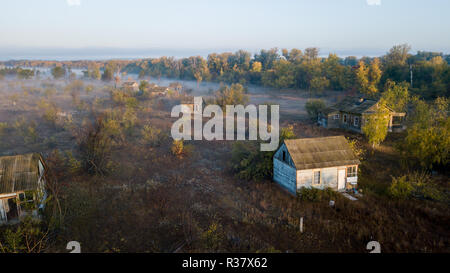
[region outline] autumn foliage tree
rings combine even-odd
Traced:
[[[389,114],[388,110],[385,106],[385,103],[381,100],[375,113],[370,114],[367,118],[367,120],[362,128],[363,133],[365,134],[367,138],[369,143],[374,147],[382,142],[386,138],[388,131]]]
[[[409,127],[407,131],[407,135],[403,142],[399,143],[399,148],[407,162],[411,164],[417,164],[426,169],[432,169],[439,166],[444,168],[449,164],[450,137],[449,98],[438,98],[432,103],[427,103],[416,98],[413,101],[413,110],[411,114]]]

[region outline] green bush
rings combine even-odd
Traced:
[[[0,253],[41,253],[48,246],[49,240],[48,232],[44,232],[39,222],[34,220],[30,217],[26,217],[19,225],[15,226],[9,226],[4,228],[0,233]]]
[[[248,180],[253,180],[266,178],[271,179],[273,172],[273,158],[275,151],[262,152],[260,149],[259,143],[255,142],[251,143],[238,141],[233,144],[231,159],[231,168],[238,178]],[[280,145],[286,139],[290,139],[295,138],[295,134],[291,125],[290,127],[282,128],[280,132]]]
[[[149,125],[145,125],[141,131],[142,137],[143,142],[148,145],[153,146],[158,146],[164,141],[165,137],[164,133],[159,129]]]
[[[323,190],[315,188],[310,188],[302,187],[297,193],[299,200],[304,201],[317,202],[324,201],[328,201],[332,198],[336,197],[336,192],[329,188],[327,188]]]
[[[5,122],[0,122],[0,138],[1,138],[4,132],[8,126],[9,125]]]
[[[317,99],[311,99],[307,101],[305,105],[305,108],[309,116],[312,120],[317,120],[319,112],[325,108],[325,104],[323,100]]]
[[[425,199],[439,201],[444,201],[446,197],[443,191],[434,183],[429,175],[423,172],[413,172],[406,175],[399,177],[393,177],[391,185],[388,189],[388,193],[392,198],[399,199],[405,199],[412,198]]]
[[[398,199],[407,199],[411,197],[413,190],[413,186],[406,180],[406,176],[402,176],[397,178],[393,177],[392,182],[389,188],[388,187],[388,192],[391,197]]]

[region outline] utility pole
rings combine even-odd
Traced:
[[[299,228],[301,233],[303,233],[303,217],[300,218]]]
[[[411,89],[413,86],[413,75],[412,64],[410,64],[410,81]]]

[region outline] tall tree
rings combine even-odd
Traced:
[[[402,44],[400,45],[396,45],[392,47],[384,58],[384,60],[387,66],[395,65],[399,65],[401,66],[406,64],[408,57],[409,51],[411,50],[411,46],[407,44]]]
[[[409,99],[408,84],[404,82],[398,84],[394,82],[389,80],[385,86],[385,90],[382,95],[382,97],[386,103],[386,105],[395,111],[400,112],[405,112]]]
[[[356,76],[356,80],[357,88],[359,92],[364,94],[368,93],[369,83],[369,76],[368,78],[369,72],[369,68],[367,67],[363,61],[359,61],[358,67],[357,67],[355,72]]]
[[[375,113],[369,115],[366,120],[364,125],[362,128],[363,133],[365,134],[367,138],[369,143],[374,147],[382,142],[386,138],[388,131],[389,114],[387,109],[385,106],[384,100],[381,100],[377,109]]]

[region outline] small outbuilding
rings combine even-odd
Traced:
[[[183,90],[183,86],[180,84],[182,83],[174,82],[169,84],[169,88],[174,90],[178,92],[181,92]]]
[[[407,113],[402,113],[396,112],[386,106],[381,106],[378,100],[367,99],[360,97],[350,97],[350,96],[334,105],[326,108],[319,112],[318,119],[318,124],[323,127],[328,128],[340,128],[360,133],[363,133],[362,129],[372,114],[376,112],[379,107],[386,107],[388,114],[388,121],[386,125],[389,132],[400,132],[406,129],[404,122]]]
[[[46,169],[44,161],[39,153],[28,154],[12,156],[6,156],[0,157],[0,224],[11,223],[17,223],[23,216],[30,215],[35,218],[39,218],[39,209],[43,209],[47,195],[45,188],[46,186]]]
[[[135,92],[139,91],[139,84],[137,82],[133,81],[127,81],[122,84],[122,89],[129,91],[133,91]]]
[[[347,140],[344,136],[333,136],[329,137],[309,138],[285,140],[273,156],[273,180],[293,194],[296,194],[302,187],[323,189],[328,188],[339,191],[344,191],[348,189],[356,188],[358,179],[357,174],[360,162]]]

